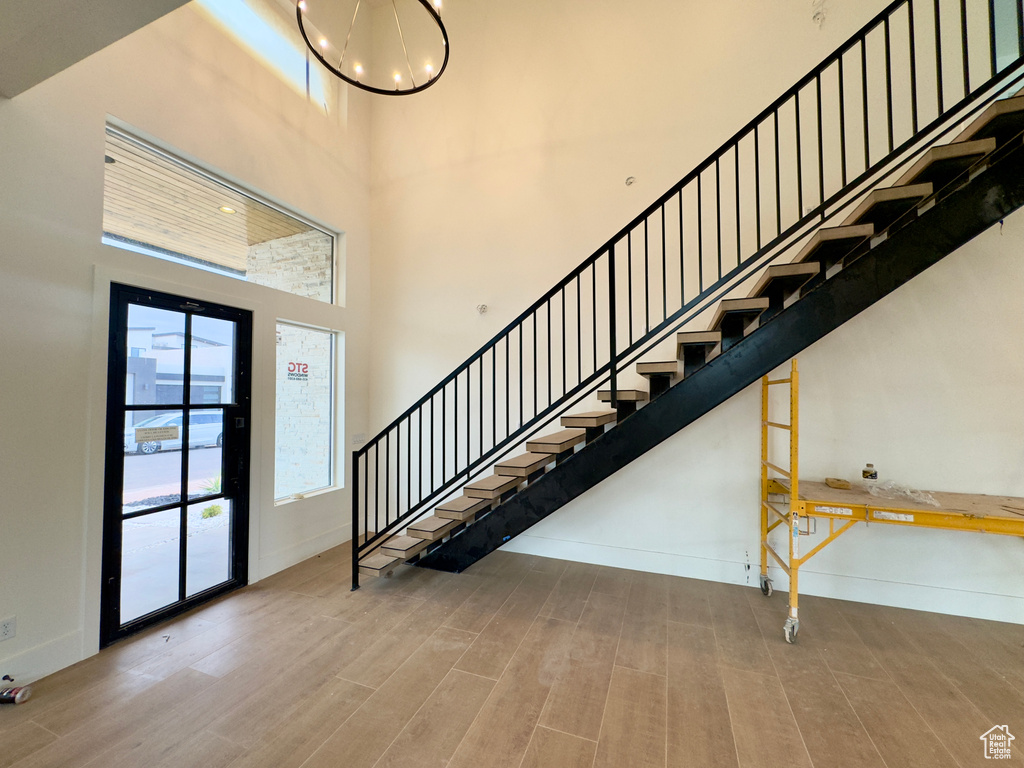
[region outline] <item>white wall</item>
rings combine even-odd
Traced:
[[[1003,232],[994,227],[800,354],[800,471],[803,478],[843,477],[857,482],[865,462],[875,463],[881,478],[919,489],[1024,496],[1024,305],[1019,298],[1024,287],[1024,213],[1007,218]],[[759,569],[759,515],[760,385],[756,383],[505,546],[510,550],[756,586]],[[1018,538],[861,524],[822,551],[801,569],[800,592],[890,605],[1024,623],[1024,587],[1015,576],[1024,568],[1024,547]],[[819,520],[819,535],[801,538],[801,551],[810,551],[828,527]],[[773,565],[769,570],[778,591],[788,589],[786,575]],[[786,551],[782,530],[775,534],[777,551]],[[785,408],[772,412],[779,421],[788,421]]]
[[[806,0],[767,3],[643,0],[635,1],[483,3],[454,0],[443,7],[453,47],[447,72],[422,98],[386,99],[374,104],[372,135],[374,285],[383,300],[374,305],[373,423],[381,428],[460,363],[877,13],[886,3],[874,0],[831,1],[829,18],[819,30]],[[474,309],[480,303],[491,308],[482,318]]]
[[[369,281],[369,121],[367,100],[343,90],[330,115],[314,107],[225,36],[193,6],[186,6],[0,106],[0,360],[0,616],[17,615],[17,637],[0,645],[0,669],[25,682],[96,652],[98,641],[108,284],[115,280],[254,310],[253,438],[250,579],[255,580],[349,538],[348,492],[340,489],[275,507],[273,502],[275,322],[280,318],[343,331],[345,371],[339,469],[344,470],[348,433],[366,431]],[[340,233],[345,307],[332,306],[102,245],[104,126],[108,117]]]
[[[580,3],[471,3],[452,0],[444,8],[453,46],[449,71],[425,99],[385,100],[374,106],[372,129],[374,330],[372,424],[378,428],[394,418],[882,8],[883,2],[832,1],[823,28],[812,23],[809,3],[694,2]],[[990,233],[804,353],[804,467],[809,476],[853,476],[870,460],[888,477],[908,484],[943,489],[1023,495],[1020,394],[1020,270],[1014,258],[1022,224],[1011,218],[1003,235]],[[736,582],[757,582],[757,392],[749,389],[510,544],[509,549]],[[852,533],[810,563],[802,587],[809,592],[1024,621],[1020,587],[1010,582],[1024,558],[1019,540],[876,528]],[[491,311],[480,317],[473,308],[483,302]]]

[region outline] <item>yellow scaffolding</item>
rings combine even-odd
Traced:
[[[821,482],[799,481],[799,420],[798,407],[799,383],[797,362],[794,358],[788,378],[770,379],[767,375],[762,378],[761,424],[761,561],[760,584],[763,594],[770,597],[773,591],[768,566],[770,556],[789,577],[789,612],[783,629],[786,641],[793,644],[799,631],[798,580],[800,566],[859,522],[942,529],[1024,537],[1024,498],[970,494],[930,492],[939,507],[912,501],[881,498],[855,486],[849,490],[835,489]],[[805,554],[799,554],[802,518],[828,520],[828,535]],[[789,423],[770,421],[769,388],[789,384]],[[770,462],[770,429],[784,430],[789,436],[789,468],[784,468]],[[788,526],[788,557],[783,557],[769,544],[768,535],[779,526]],[[786,502],[773,501],[772,496],[786,497]]]

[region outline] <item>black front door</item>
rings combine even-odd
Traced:
[[[199,603],[247,583],[249,446],[252,315],[247,311],[115,284],[111,294],[105,470],[101,647],[179,613]]]

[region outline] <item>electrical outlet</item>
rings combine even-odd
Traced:
[[[12,616],[2,620],[0,620],[0,641],[11,639],[16,636],[16,617]]]

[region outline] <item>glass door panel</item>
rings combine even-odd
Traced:
[[[180,515],[176,508],[124,520],[122,531],[121,617],[123,622],[129,622],[178,601],[179,587]]]
[[[251,315],[247,312],[122,286],[112,286],[107,433],[107,472],[105,496],[103,609],[101,613],[101,640],[104,645],[246,582],[249,386],[251,350]]]

